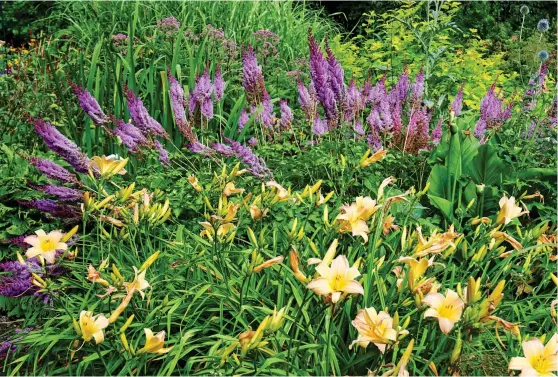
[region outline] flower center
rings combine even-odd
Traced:
[[[41,248],[43,252],[47,252],[54,251],[55,249],[56,243],[52,241],[54,240],[48,239],[46,239],[41,242]]]

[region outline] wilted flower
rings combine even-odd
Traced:
[[[27,258],[32,258],[38,256],[44,258],[47,262],[51,264],[55,263],[56,250],[67,250],[67,244],[61,241],[64,235],[61,231],[52,231],[47,234],[41,229],[35,232],[36,235],[27,236],[24,240],[24,242],[32,246],[26,252]]]
[[[558,371],[558,334],[555,333],[545,346],[540,339],[536,338],[522,342],[522,346],[525,357],[513,357],[510,361],[508,368],[514,370],[521,370],[520,376],[553,376],[553,372]]]
[[[550,26],[549,21],[546,19],[542,19],[538,21],[537,28],[539,32],[543,33],[549,30]]]
[[[464,303],[454,290],[448,289],[445,296],[439,293],[429,293],[422,301],[431,307],[425,311],[424,316],[437,318],[439,323],[440,328],[444,334],[448,334],[451,330],[456,322],[460,320],[464,305]]]
[[[358,344],[361,347],[366,348],[371,342],[379,349],[381,353],[385,352],[386,345],[397,340],[397,331],[393,327],[393,318],[387,313],[383,311],[377,312],[375,308],[372,307],[359,310],[356,318],[352,321],[352,325],[356,328],[359,334],[358,338],[351,343],[350,348],[352,348],[354,344]]]
[[[93,313],[89,311],[83,311],[80,313],[79,324],[79,329],[81,333],[82,338],[87,342],[91,341],[94,337],[96,345],[102,343],[104,339],[104,330],[109,324],[109,320],[103,314],[99,314],[93,317]]]
[[[199,185],[197,177],[193,176],[195,175],[190,175],[188,178],[189,183],[191,184],[196,191],[200,192],[203,190],[201,186]]]
[[[337,303],[340,299],[342,293],[355,294],[364,294],[364,290],[361,284],[354,279],[361,275],[356,267],[350,267],[347,258],[341,254],[331,263],[331,267],[322,262],[315,268],[320,276],[309,283],[306,287],[319,295],[324,296],[329,299],[330,298],[332,303]]]
[[[174,347],[164,348],[163,349],[164,345],[165,331],[162,331],[153,336],[153,331],[147,328],[144,328],[145,335],[146,337],[145,346],[139,350],[138,349],[138,354],[145,353],[152,353],[161,354],[168,353]]]

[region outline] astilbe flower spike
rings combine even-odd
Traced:
[[[81,214],[78,208],[74,206],[65,204],[61,204],[54,200],[48,199],[37,199],[29,201],[19,201],[18,203],[27,207],[34,208],[40,211],[65,220],[73,221],[81,219]]]
[[[432,132],[431,137],[431,141],[434,145],[438,145],[442,137],[443,133],[442,126],[443,122],[443,118],[441,117],[440,117],[436,127]]]
[[[211,81],[208,68],[206,68],[203,75],[198,78],[196,85],[191,95],[190,102],[190,112],[194,114],[195,109],[199,107],[201,115],[208,120],[212,120],[214,116],[213,109],[213,100],[212,102],[213,85]]]
[[[335,95],[337,101],[342,102],[344,98],[346,88],[344,81],[344,71],[339,62],[338,62],[328,44],[326,44],[327,61],[329,66],[329,76],[330,84],[331,88]]]
[[[66,183],[75,184],[78,182],[76,176],[64,168],[53,162],[49,160],[35,157],[30,157],[29,161],[33,166],[43,174],[49,178],[62,182]]]
[[[182,135],[187,138],[191,142],[195,142],[197,139],[188,120],[185,107],[189,105],[185,98],[184,89],[177,79],[168,71],[168,78],[170,85],[170,90],[169,90],[175,121]]]
[[[294,119],[293,114],[291,109],[288,105],[286,100],[281,99],[280,102],[281,124],[282,128],[287,128],[291,127],[293,119]]]
[[[254,106],[258,105],[261,101],[264,95],[265,87],[264,79],[261,66],[258,65],[257,58],[251,45],[249,45],[247,49],[243,53],[243,86],[249,103]]]
[[[115,124],[116,128],[109,131],[113,134],[120,138],[122,142],[131,153],[138,153],[141,146],[147,146],[149,143],[148,139],[144,136],[140,130],[131,123],[127,123],[122,120],[117,119],[113,117],[111,121]]]
[[[489,130],[499,127],[512,116],[511,112],[513,107],[513,103],[511,103],[507,106],[503,108],[504,103],[503,98],[499,98],[495,91],[495,84],[493,84],[481,102],[480,109],[481,116],[476,125],[474,136],[481,139],[481,143],[484,142],[484,133]]]
[[[74,83],[70,82],[72,88],[72,92],[77,96],[78,100],[80,106],[83,110],[93,121],[97,126],[105,125],[109,120],[108,116],[103,112],[99,104],[95,98],[90,92]]]
[[[218,62],[216,69],[214,79],[214,91],[215,101],[220,101],[223,97],[226,84],[223,78],[220,65]]]
[[[459,116],[461,112],[463,104],[463,85],[462,85],[459,90],[457,95],[454,100],[451,104],[451,110],[456,118]]]
[[[243,108],[239,117],[238,124],[238,132],[240,132],[245,126],[248,122],[250,118],[245,108]]]
[[[84,193],[83,191],[63,186],[54,185],[50,185],[38,186],[31,185],[30,187],[36,190],[41,191],[47,194],[58,197],[59,200],[66,201],[78,201],[82,200]]]
[[[130,115],[135,126],[139,128],[145,137],[152,136],[157,136],[169,139],[169,136],[160,123],[150,116],[141,99],[132,91],[126,87],[125,91],[129,112],[130,110]]]
[[[78,146],[67,138],[53,126],[49,123],[39,118],[30,118],[34,125],[35,130],[41,137],[49,149],[56,153],[70,164],[77,171],[81,173],[87,173],[89,166],[89,158],[82,152]]]
[[[411,93],[411,107],[415,108],[421,105],[424,94],[424,82],[425,78],[423,69],[421,69],[415,78],[415,80],[412,86]]]
[[[161,164],[165,167],[171,166],[170,165],[170,163],[168,151],[162,146],[158,140],[155,140],[154,143],[155,147],[159,152],[159,160]]]

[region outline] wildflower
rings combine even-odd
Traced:
[[[519,217],[529,212],[527,210],[523,211],[519,206],[515,204],[515,199],[513,196],[509,198],[505,195],[499,201],[500,210],[497,217],[496,222],[498,224],[502,224],[506,225],[515,218]]]
[[[190,175],[188,178],[189,183],[191,184],[196,191],[200,192],[204,189],[199,185],[198,180],[194,175]]]
[[[225,186],[223,193],[224,195],[228,197],[234,194],[238,193],[242,193],[246,190],[242,189],[237,189],[234,184],[233,182],[228,182]]]
[[[414,83],[412,84],[411,93],[411,107],[417,107],[421,105],[424,93],[424,82],[425,78],[423,69],[421,68],[418,74],[416,75]]]
[[[108,122],[109,118],[105,115],[96,99],[92,96],[90,92],[83,88],[71,82],[72,92],[77,96],[80,106],[83,110],[93,121],[95,125],[100,126],[105,124]]]
[[[69,163],[77,171],[81,173],[87,173],[88,170],[89,160],[85,154],[81,152],[80,148],[61,133],[53,126],[49,123],[41,119],[35,118],[36,119],[30,118],[34,125],[35,130],[41,137],[49,149],[56,153]]]
[[[447,232],[439,234],[435,231],[428,239],[425,239],[422,234],[421,227],[417,227],[418,238],[418,242],[415,248],[415,256],[420,257],[430,254],[436,254],[441,253],[449,247],[453,245],[453,240],[457,238],[460,234],[455,233],[453,223]]]
[[[541,62],[545,62],[549,57],[549,53],[545,50],[542,50],[538,52],[537,56],[538,58]]]
[[[144,146],[148,144],[147,138],[143,135],[141,131],[131,123],[127,123],[121,120],[114,118],[112,120],[116,127],[116,128],[111,131],[111,133],[117,136],[131,153],[137,153],[140,146]]]
[[[173,346],[168,348],[163,348],[164,346],[165,331],[162,331],[153,336],[153,331],[147,328],[144,328],[146,339],[144,347],[138,350],[138,354],[147,353],[165,354],[172,350]]]
[[[361,159],[360,166],[362,168],[366,167],[371,164],[377,162],[381,160],[387,155],[387,151],[383,149],[378,149],[372,156],[368,157],[370,150],[367,150],[367,151]]]
[[[521,15],[526,16],[528,13],[529,15],[529,7],[525,5],[522,5],[520,9],[520,11]]]
[[[549,21],[546,19],[542,19],[538,21],[537,28],[539,32],[543,33],[548,31],[550,27]]]
[[[82,199],[84,194],[83,191],[62,186],[52,185],[47,185],[43,186],[31,186],[32,188],[43,192],[50,195],[57,196],[59,200],[66,201],[78,201]]]
[[[454,326],[455,323],[460,320],[464,305],[464,303],[454,290],[448,289],[445,296],[439,293],[429,293],[422,301],[431,307],[424,313],[425,318],[429,317],[433,317],[438,319],[440,329],[441,329],[444,334],[448,334]]]
[[[315,268],[320,276],[309,283],[306,287],[317,294],[331,299],[331,302],[335,304],[340,300],[342,293],[355,294],[364,294],[364,290],[361,284],[354,279],[361,275],[356,267],[349,267],[348,259],[344,256],[340,255],[331,263],[331,267],[322,262]]]
[[[356,328],[359,334],[358,338],[351,343],[350,347],[351,349],[355,343],[361,347],[366,348],[371,342],[379,349],[381,353],[385,352],[386,345],[391,342],[395,342],[397,338],[397,331],[393,327],[393,318],[387,313],[383,311],[378,312],[372,307],[359,310],[356,318],[352,321],[352,325]]]
[[[293,114],[291,109],[288,105],[286,100],[280,100],[281,123],[282,128],[289,128],[292,124],[293,118]]]
[[[399,229],[399,226],[394,224],[395,218],[393,215],[389,214],[384,218],[383,231],[383,235],[388,235],[391,230],[395,230]]]
[[[35,157],[30,157],[29,161],[33,166],[43,174],[49,178],[63,182],[73,184],[77,183],[77,179],[76,176],[57,164],[49,160]]]
[[[144,136],[150,136],[148,135],[159,136],[165,138],[170,138],[160,123],[150,116],[141,99],[133,92],[126,87],[125,93],[130,114],[134,125],[140,129]]]
[[[128,36],[122,33],[118,33],[118,34],[112,36],[113,44],[116,48],[117,47],[123,46],[128,44],[129,38]]]
[[[520,376],[552,376],[554,372],[558,371],[558,334],[555,333],[545,346],[540,339],[536,338],[522,342],[522,346],[525,357],[513,357],[510,361],[508,368],[514,370],[521,370]]]
[[[252,105],[257,106],[262,100],[265,89],[264,79],[261,66],[258,65],[257,59],[252,46],[249,45],[247,50],[243,54],[243,85],[248,101]]]
[[[111,155],[109,156],[95,156],[91,159],[91,163],[90,165],[91,169],[101,175],[102,177],[107,178],[115,174],[123,175],[127,173],[124,167],[128,161],[128,159],[122,159],[115,155]]]
[[[170,165],[169,154],[168,152],[161,144],[158,140],[154,140],[154,144],[156,148],[159,152],[159,160],[161,164],[165,167],[171,166]]]
[[[434,145],[438,145],[441,140],[443,134],[442,127],[443,118],[441,117],[440,117],[436,127],[432,132],[431,137],[431,141]]]
[[[24,242],[32,246],[26,252],[27,258],[32,258],[38,256],[44,258],[47,262],[51,264],[55,263],[56,250],[67,250],[67,244],[60,241],[65,235],[59,231],[52,231],[47,234],[41,229],[36,231],[36,235],[27,236],[24,240]]]
[[[93,317],[93,313],[89,311],[81,311],[79,319],[79,327],[81,334],[82,338],[87,342],[91,341],[94,337],[96,345],[102,343],[104,339],[104,329],[109,326],[109,321],[103,314],[99,314]]]
[[[223,98],[224,94],[225,86],[226,84],[222,76],[220,64],[218,62],[216,69],[214,79],[214,85],[213,83],[215,101],[219,101]]]
[[[157,26],[163,31],[167,33],[167,35],[177,32],[180,29],[181,25],[179,21],[173,16],[169,16],[171,17],[164,18],[157,21]]]
[[[283,256],[279,256],[274,258],[273,258],[253,268],[252,272],[256,273],[266,268],[268,268],[272,266],[273,265],[278,264],[282,262],[284,258]]]
[[[151,285],[145,280],[146,270],[140,272],[134,265],[133,267],[135,274],[134,280],[130,283],[125,283],[128,294],[138,291],[143,299],[146,294],[142,291]]]

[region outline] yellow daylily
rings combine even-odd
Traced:
[[[99,314],[93,317],[93,313],[89,311],[82,311],[80,314],[79,323],[79,327],[82,337],[84,341],[88,342],[95,338],[95,344],[100,344],[104,339],[104,330],[109,324],[109,320],[103,314]]]
[[[145,295],[146,294],[142,291],[145,289],[151,286],[150,285],[145,279],[146,271],[147,270],[144,270],[140,272],[139,271],[134,265],[133,268],[135,273],[135,277],[132,283],[125,283],[127,291],[127,292],[138,291],[143,299]]]
[[[167,353],[172,350],[173,346],[166,348],[164,348],[165,331],[162,331],[153,336],[153,331],[147,328],[143,328],[146,336],[145,346],[139,350],[138,349],[138,354],[145,353],[151,353],[162,354]]]
[[[35,232],[36,235],[28,236],[24,238],[24,242],[32,246],[26,252],[27,259],[28,258],[38,257],[43,258],[50,264],[55,263],[56,250],[67,250],[67,244],[61,241],[64,235],[61,231],[52,231],[47,234],[44,230],[40,229]]]
[[[331,302],[337,303],[341,297],[341,293],[358,294],[364,294],[364,290],[361,284],[354,279],[361,275],[356,267],[350,267],[347,258],[341,255],[333,260],[330,268],[326,263],[321,263],[315,268],[320,276],[309,283],[306,287],[319,295],[323,296],[328,299],[331,298]]]
[[[496,223],[505,225],[515,218],[519,217],[529,212],[528,210],[522,211],[522,208],[517,205],[513,196],[508,198],[505,194],[499,201],[500,210],[497,217]]]
[[[290,195],[289,191],[276,182],[274,181],[270,181],[265,184],[268,187],[273,187],[276,189],[275,200],[279,202],[281,202],[286,201],[291,199],[291,195]]]
[[[415,256],[420,257],[430,254],[436,254],[441,253],[447,249],[448,247],[453,245],[453,241],[461,234],[455,232],[453,224],[452,224],[447,232],[438,234],[436,231],[430,235],[429,239],[425,239],[422,234],[421,227],[417,227],[418,242],[415,248]]]
[[[402,257],[397,260],[409,265],[409,270],[407,278],[408,288],[414,293],[420,292],[425,293],[429,292],[433,282],[434,282],[434,278],[422,278],[427,269],[434,264],[434,257],[429,259],[425,258],[422,258],[418,260],[410,257]],[[403,280],[401,277],[397,282],[397,285],[399,288]]]
[[[381,206],[375,204],[377,202],[369,197],[357,197],[354,203],[340,207],[343,212],[337,216],[340,226],[339,230],[341,233],[346,232],[352,232],[353,236],[360,236],[364,239],[365,243],[368,241],[369,228],[367,222],[370,218]]]
[[[510,361],[508,368],[514,370],[521,370],[520,376],[554,376],[553,372],[558,371],[558,335],[556,332],[545,346],[540,339],[537,338],[522,342],[522,346],[525,357],[513,357]]]
[[[371,342],[379,349],[381,353],[385,352],[386,345],[391,342],[395,342],[397,338],[397,331],[393,327],[393,318],[387,313],[383,311],[378,312],[372,307],[359,310],[356,318],[352,321],[352,325],[356,328],[359,334],[358,338],[351,343],[350,347],[351,349],[355,343],[361,347],[366,348]]]
[[[103,157],[96,156],[92,157],[90,165],[91,169],[95,171],[103,177],[107,178],[115,174],[123,175],[127,173],[124,167],[128,161],[128,159],[121,159],[114,155],[108,156],[101,156]]]
[[[199,223],[204,229],[200,233],[200,237],[206,237],[210,240],[212,240],[215,234],[215,230],[212,224],[208,222],[201,222]],[[219,226],[217,230],[217,235],[218,239],[222,239],[228,234],[235,229],[234,224],[230,223],[226,223]]]
[[[439,293],[429,293],[422,301],[431,307],[424,313],[424,318],[433,317],[438,319],[440,329],[441,329],[444,334],[448,334],[451,330],[456,322],[460,320],[464,305],[463,301],[454,290],[448,289],[445,296]]]
[[[361,159],[360,166],[362,168],[366,167],[371,164],[381,160],[382,159],[387,155],[387,151],[381,148],[372,155],[372,156],[368,157],[370,150],[369,150],[365,153]]]
[[[237,189],[234,184],[233,182],[230,182],[226,184],[224,189],[223,194],[228,197],[234,194],[238,193],[242,193],[246,190],[242,189]]]
[[[199,185],[198,180],[194,175],[190,175],[188,178],[189,183],[191,184],[196,191],[200,192],[203,190],[201,186]]]

